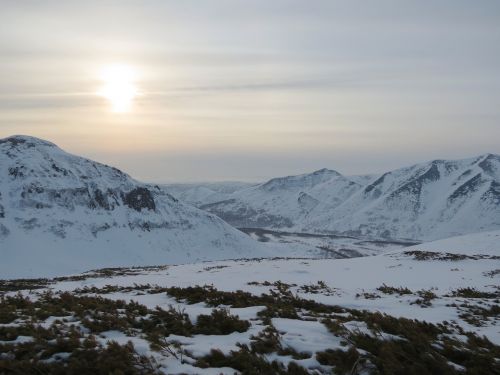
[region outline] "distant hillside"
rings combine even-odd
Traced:
[[[487,154],[478,157],[460,160],[436,160],[392,171],[370,178],[346,177],[335,171],[324,169],[308,174],[271,179],[266,183],[236,191],[218,202],[208,201],[200,207],[219,216],[234,226],[328,233],[336,233],[396,239],[432,240],[457,235],[500,228],[500,155]]]

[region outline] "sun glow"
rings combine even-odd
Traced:
[[[98,92],[99,95],[107,99],[111,104],[113,112],[128,112],[130,109],[133,101],[139,94],[137,87],[135,86],[136,76],[134,71],[131,67],[124,65],[111,65],[102,69],[100,77],[103,83],[102,87]]]

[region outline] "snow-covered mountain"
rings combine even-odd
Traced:
[[[237,191],[222,201],[205,204],[200,207],[219,216],[233,225],[240,227],[254,227],[312,232],[337,233],[376,237],[423,240],[439,239],[456,235],[500,228],[500,155],[487,154],[478,157],[460,160],[436,160],[388,172],[370,179],[345,177],[337,172],[325,169],[308,174],[273,179],[260,185]]]
[[[325,212],[317,212],[314,219],[304,225],[308,228],[317,228],[377,235],[388,237],[402,237],[416,239],[437,239],[456,235],[500,228],[500,155],[487,154],[479,157],[453,161],[437,160],[385,173],[364,187],[331,213]]]
[[[0,140],[0,278],[10,277],[10,270],[15,269],[16,276],[41,276],[84,271],[92,268],[131,265],[159,264],[244,257],[254,257],[267,255],[266,248],[213,215],[182,203],[167,193],[164,188],[138,182],[119,170],[87,159],[68,154],[53,144],[36,138],[24,136],[14,136]]]
[[[262,184],[237,191],[224,201],[206,204],[199,207],[219,216],[235,226],[242,227],[277,228],[281,229],[294,227],[301,223],[306,222],[310,214],[318,205],[323,207],[326,202],[333,207],[339,204],[363,186],[332,170],[323,169],[309,174],[276,178]]]

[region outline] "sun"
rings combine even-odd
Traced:
[[[100,73],[100,78],[103,83],[103,85],[97,94],[109,100],[112,107],[113,112],[128,112],[131,108],[132,102],[139,94],[137,87],[135,86],[136,74],[133,68],[126,65],[117,64],[104,67]]]

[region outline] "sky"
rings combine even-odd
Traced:
[[[18,133],[50,140],[69,152],[116,166],[140,180],[160,182],[188,182],[233,180],[258,181],[277,176],[303,173],[326,167],[347,175],[376,173],[437,158],[465,158],[489,152],[500,153],[500,2],[479,0],[359,1],[206,0],[160,1],[10,1],[0,0],[0,139]],[[124,79],[104,72],[118,68],[128,71]],[[126,109],[116,111],[119,99],[128,100]]]

